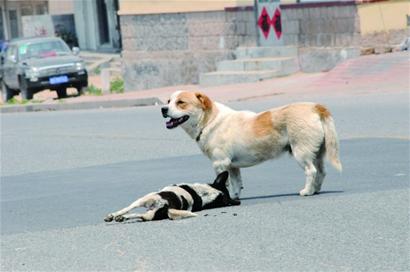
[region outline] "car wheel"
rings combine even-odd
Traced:
[[[59,99],[66,98],[67,96],[67,92],[66,88],[59,88],[61,89],[57,89],[57,94]]]
[[[20,90],[21,96],[23,100],[31,100],[33,97],[33,93],[31,89],[27,87],[27,81],[24,79],[20,79]]]
[[[6,82],[2,81],[1,96],[4,103],[10,100],[14,95],[14,91],[9,88],[5,83]]]

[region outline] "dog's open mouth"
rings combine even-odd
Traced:
[[[166,123],[166,127],[169,129],[175,128],[176,127],[187,121],[189,118],[189,116],[187,115],[185,115],[179,118],[172,118],[168,121]]]

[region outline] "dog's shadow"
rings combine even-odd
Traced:
[[[239,200],[244,201],[249,201],[261,199],[277,198],[286,197],[291,197],[298,196],[299,198],[299,194],[297,193],[288,193],[284,194],[267,195],[257,196],[244,197]],[[330,191],[322,191],[319,193],[318,193],[314,195],[318,195],[333,194],[337,194],[345,192],[341,190],[332,190]]]
[[[131,219],[126,221],[120,222],[118,222],[114,221],[105,223],[106,226],[115,226],[119,224],[131,224],[140,223],[151,222],[149,221],[143,221],[139,219]]]

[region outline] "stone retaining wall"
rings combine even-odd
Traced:
[[[198,83],[199,73],[216,70],[216,63],[221,60],[233,58],[233,50],[239,46],[254,46],[256,42],[256,24],[252,8],[239,9],[220,11],[165,14],[135,15],[121,15],[121,25],[123,48],[123,71],[126,90],[136,90],[191,83]]]
[[[351,46],[359,41],[360,35],[360,24],[357,10],[357,6],[351,2],[344,3],[342,2],[338,4],[333,3],[332,6],[323,3],[319,4],[315,4],[281,5],[282,11],[283,37],[285,45],[297,45],[301,47],[318,47]]]
[[[353,1],[346,2],[335,2],[309,3],[281,5],[282,13],[282,17],[283,37],[285,45],[295,45],[299,47],[350,47],[354,46],[361,47],[377,47],[385,45],[393,46],[402,42],[410,33],[409,27],[402,29],[374,32],[375,33],[361,33],[361,19],[358,12],[360,5]]]

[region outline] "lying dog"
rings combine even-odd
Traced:
[[[178,91],[172,94],[167,106],[161,108],[164,119],[170,117],[165,126],[170,129],[180,126],[197,142],[201,150],[213,163],[213,167],[217,174],[229,170],[229,190],[231,198],[239,198],[242,187],[240,168],[252,166],[276,157],[285,152],[290,152],[305,172],[306,180],[304,188],[299,192],[301,196],[309,196],[320,191],[325,175],[323,159],[325,154],[335,169],[341,171],[342,167],[339,157],[339,146],[333,118],[327,108],[322,105],[313,103],[296,103],[258,113],[247,111],[236,111],[222,104],[211,101],[206,95],[197,92]]]
[[[179,184],[168,186],[157,192],[148,194],[132,203],[130,206],[118,211],[107,215],[104,221],[109,222],[113,220],[120,222],[131,219],[138,219],[144,221],[167,219],[178,219],[196,216],[194,212],[212,208],[223,207],[234,205],[240,205],[240,201],[231,199],[226,186],[229,173],[226,171],[218,175],[213,184],[203,184],[199,183],[189,184]],[[146,213],[140,214],[128,214],[131,210],[140,207],[144,207],[149,209]]]

